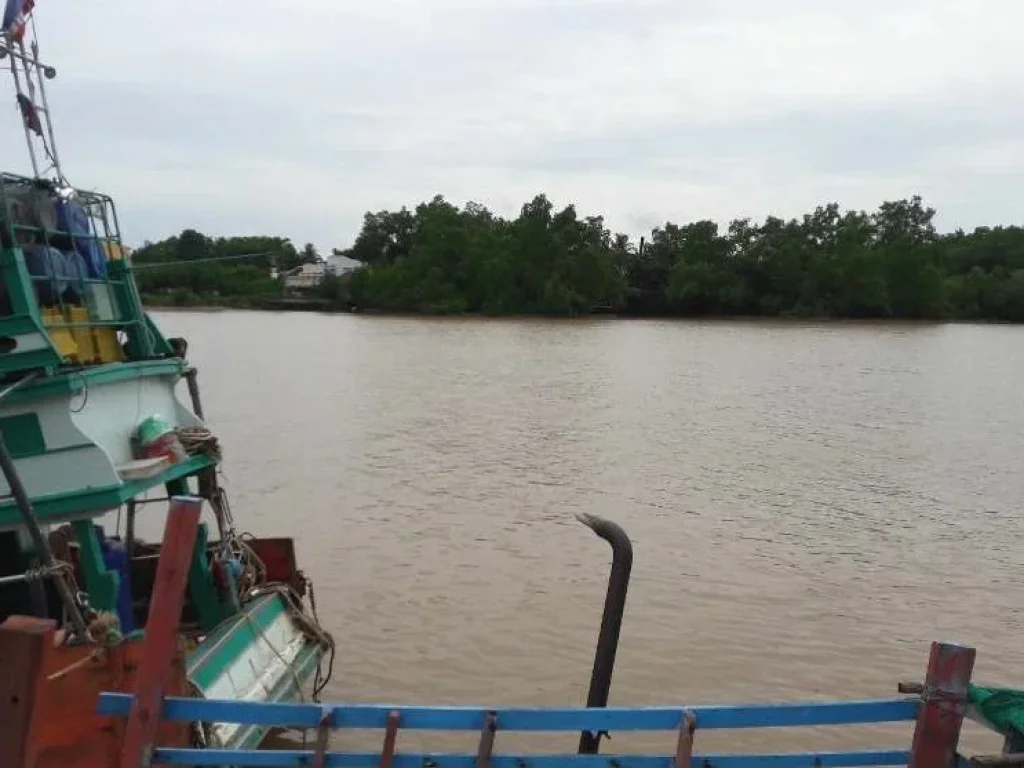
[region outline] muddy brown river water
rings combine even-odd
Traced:
[[[224,311],[156,313],[164,333],[188,337],[208,417],[226,452],[225,479],[240,527],[265,535],[294,535],[303,567],[315,581],[320,613],[341,647],[327,699],[370,702],[572,706],[585,700],[609,561],[609,548],[573,518],[588,511],[619,522],[633,538],[635,561],[611,698],[612,704],[667,705],[894,695],[897,680],[921,678],[931,639],[957,640],[978,647],[975,680],[1024,687],[1024,515],[1024,397],[1024,327],[950,325],[592,320],[574,321],[388,318]],[[698,749],[906,747],[910,726],[699,735]],[[637,738],[612,734],[615,752],[658,743],[672,752],[673,734]],[[572,748],[576,737],[528,740],[529,746]],[[968,745],[996,749],[999,741],[969,728]],[[423,735],[403,735],[403,747],[429,743]]]

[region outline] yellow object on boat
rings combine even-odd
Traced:
[[[101,243],[103,252],[108,260],[121,260],[124,256],[124,250],[120,243],[108,240],[103,240]]]
[[[58,308],[42,308],[40,312],[42,322],[61,357],[73,363],[82,365],[119,362],[125,359],[123,348],[118,341],[116,329],[112,327],[89,325],[90,321],[88,310],[83,307],[69,307],[62,313]]]
[[[78,355],[78,346],[72,333],[72,329],[61,327],[65,322],[64,317],[58,308],[41,308],[41,321],[46,328],[51,341],[62,358],[74,360]]]

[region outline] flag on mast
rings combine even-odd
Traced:
[[[23,40],[28,20],[35,4],[35,0],[7,0],[2,21],[3,30],[10,35],[11,40],[19,43]]]

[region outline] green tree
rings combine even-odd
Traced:
[[[600,215],[581,216],[572,204],[559,209],[542,193],[523,205],[514,219],[502,218],[476,202],[460,208],[439,196],[411,208],[367,214],[351,248],[331,252],[359,260],[364,266],[345,278],[327,277],[315,293],[332,305],[405,312],[576,315],[609,310],[638,315],[735,315],[942,318],[983,319],[1024,322],[1024,227],[1006,226],[939,234],[934,227],[935,212],[918,197],[884,202],[873,212],[844,210],[832,201],[798,218],[739,219],[722,228],[712,220],[662,224],[636,245],[627,235],[611,233]],[[279,288],[269,277],[272,266],[283,271],[321,258],[310,242],[298,252],[287,239],[271,237],[209,238],[189,228],[165,241],[144,244],[133,256],[138,265],[161,263],[160,268],[138,271],[140,288],[151,296],[164,295],[182,303],[273,295]]]

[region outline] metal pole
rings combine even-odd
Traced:
[[[134,554],[135,542],[135,527],[136,521],[137,503],[135,499],[129,499],[126,503],[126,527],[124,544],[127,558],[129,562]]]
[[[5,586],[13,584],[18,584],[27,582],[33,579],[34,577],[31,573],[27,572],[27,573],[16,574],[0,577],[0,586]]]
[[[41,580],[33,579],[26,579],[27,583],[33,612],[41,618],[50,618],[49,613],[49,608],[44,584]],[[39,564],[39,558],[36,557],[31,560],[31,567],[36,568]]]
[[[33,39],[31,46],[33,57],[37,62],[35,68],[36,80],[44,113],[46,118],[46,128],[50,144],[48,148],[57,178],[61,182],[65,181],[60,163],[49,106],[46,95],[44,82],[45,78],[39,69],[38,58],[38,43],[37,39]],[[35,38],[34,19],[33,21],[33,36]],[[24,47],[22,43],[22,51],[24,54]]]
[[[39,178],[40,174],[34,146],[31,136],[31,132],[22,115],[22,122],[33,171],[34,177]],[[21,80],[20,80],[16,57],[12,55],[10,58],[10,66],[12,75],[15,85],[16,95],[22,95]],[[13,51],[14,48],[10,33],[6,33],[4,37],[8,51]],[[29,78],[26,71],[26,79]]]
[[[0,58],[9,55],[14,57],[23,62],[27,66],[37,66],[45,70],[48,67],[36,57],[31,57],[14,47],[13,40],[9,44],[7,33],[0,35]],[[53,70],[54,75],[57,73]]]
[[[55,569],[56,563],[39,526],[30,500],[16,470],[5,441],[0,432],[0,467],[7,481],[23,521],[31,536],[37,555],[46,569]],[[64,578],[57,576],[53,581],[78,637],[87,638],[87,625],[70,588]]]
[[[589,514],[581,514],[576,518],[612,546],[613,556],[606,596],[586,706],[600,708],[607,706],[633,557],[631,541],[624,530],[614,522]],[[600,737],[608,733],[582,731],[578,749],[578,754],[597,754],[600,746]]]
[[[33,541],[37,556],[42,562],[43,567],[49,571],[55,570],[57,564],[39,526],[32,504],[18,474],[1,431],[0,434],[0,468],[9,485],[11,494]],[[87,637],[87,625],[67,582],[61,575],[56,575],[53,581],[70,620],[78,636],[83,639]],[[32,374],[0,392],[0,400],[17,388],[37,377]]]

